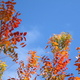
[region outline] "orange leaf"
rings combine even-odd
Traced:
[[[77,52],[80,53],[80,51]]]
[[[80,71],[80,68],[75,69],[78,70]]]
[[[77,47],[76,50],[80,50],[80,47]]]
[[[1,3],[6,3],[3,1],[1,1]]]
[[[19,44],[21,45],[25,44],[23,43]]]
[[[80,77],[75,77],[74,80],[80,80]]]
[[[80,66],[80,63],[75,63],[77,64],[73,64],[76,66]]]
[[[3,9],[3,7],[0,7],[0,9]]]
[[[59,44],[57,42],[53,42],[52,41],[53,45],[57,46]]]

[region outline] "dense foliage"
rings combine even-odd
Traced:
[[[17,10],[14,9],[14,5],[17,3],[13,1],[15,0],[11,0],[6,2],[4,0],[0,1],[0,2],[0,53],[5,54],[7,56],[12,58],[12,62],[13,61],[19,65],[19,67],[16,71],[18,76],[18,79],[13,78],[7,79],[10,80],[29,80],[34,79],[32,80],[37,80],[37,77],[41,77],[40,76],[46,80],[65,80],[67,76],[67,79],[70,80],[80,80],[80,77],[74,77],[74,74],[72,73],[66,73],[67,68],[68,70],[67,66],[70,62],[71,59],[69,59],[69,55],[68,51],[70,50],[69,47],[70,44],[72,39],[71,35],[69,33],[63,32],[59,34],[54,34],[49,40],[47,45],[45,49],[49,48],[50,50],[50,54],[54,55],[51,57],[53,58],[49,58],[49,57],[45,55],[41,57],[42,56],[37,56],[37,52],[36,51],[32,51],[32,50],[28,52],[29,57],[26,59],[28,59],[27,62],[29,63],[25,64],[22,60],[18,62],[17,63],[19,53],[16,53],[15,49],[18,49],[17,44],[18,43],[20,42],[20,44],[23,48],[24,47],[27,45],[23,42],[20,41],[26,41],[26,37],[25,37],[27,33],[28,32],[18,32],[20,31],[14,32],[17,27],[19,27],[19,23],[20,24],[22,20],[17,18],[21,14],[15,11]],[[2,75],[5,75],[3,74],[6,69],[6,66],[8,66],[6,63],[0,60],[0,79],[2,79]],[[77,60],[76,60],[74,65],[78,67],[76,70],[78,70],[78,74],[80,74],[80,54],[77,56]],[[79,50],[80,50],[80,47],[77,47],[76,50]],[[80,52],[80,51],[77,52],[80,53]]]

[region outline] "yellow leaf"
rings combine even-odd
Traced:
[[[27,77],[25,77],[24,80],[31,80]]]
[[[61,39],[61,35],[59,35],[57,36],[59,40]]]
[[[63,55],[67,54],[67,51],[62,51],[61,54]]]
[[[52,42],[53,45],[56,46],[59,44],[56,42]]]
[[[55,49],[58,50],[59,49],[58,46],[55,46]]]
[[[35,56],[38,58],[40,58],[40,56]]]

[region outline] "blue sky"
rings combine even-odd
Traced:
[[[70,64],[68,66],[69,70],[67,70],[67,72],[72,73],[76,74],[74,75],[76,76],[80,76],[77,73],[76,68],[73,64],[76,59],[75,58],[78,54],[75,48],[80,46],[80,0],[15,0],[17,4],[15,6],[16,11],[19,11],[22,15],[18,17],[21,18],[23,20],[21,24],[19,25],[21,26],[14,31],[20,30],[18,31],[24,32],[24,31],[28,32],[27,39],[27,46],[25,48],[21,49],[21,46],[17,51],[20,55],[19,54],[20,60],[23,59],[21,60],[26,60],[27,52],[30,50],[34,50],[38,52],[38,55],[44,55],[45,51],[44,49],[47,44],[45,44],[49,41],[48,40],[52,35],[53,34],[58,34],[62,32],[69,32],[72,36],[73,39],[71,44],[70,47],[70,52],[69,50],[70,58],[72,59]],[[11,67],[5,71],[3,78],[3,80],[6,80],[8,76],[15,77],[17,77],[15,73],[16,69],[14,70],[14,67],[17,68],[18,65],[12,62],[11,63],[11,59],[7,58],[5,59],[4,60],[4,61],[8,60],[7,65],[8,63]],[[48,54],[49,56],[51,55],[49,54]]]

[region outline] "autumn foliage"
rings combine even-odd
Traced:
[[[23,32],[25,33],[21,32],[17,31],[18,32],[14,32],[15,28],[17,28],[22,20],[17,18],[20,14],[21,13],[16,12],[14,8],[14,5],[17,3],[12,1],[15,1],[13,0],[9,1],[6,1],[8,2],[2,1],[0,1],[0,53],[3,53],[7,56],[11,57],[13,60],[14,61],[18,60],[18,53],[15,52],[15,49],[19,48],[15,45],[18,43],[22,41],[22,40],[26,41],[25,35],[26,37],[27,32]],[[26,44],[23,43],[20,44],[23,48]],[[4,64],[3,67],[5,67]]]
[[[8,2],[1,1],[0,4],[1,4],[0,7],[0,45],[1,51],[5,52],[3,53],[10,57],[14,59],[12,60],[15,61],[18,59],[18,55],[17,54],[14,50],[16,48],[17,50],[17,48],[16,44],[21,41],[23,40],[26,41],[25,35],[28,33],[24,32],[24,33],[18,31],[16,32],[12,32],[16,29],[14,28],[17,28],[22,20],[17,18],[20,14],[21,13],[16,12],[14,8],[14,5],[17,3],[13,2],[13,0],[11,1],[6,1]],[[25,44],[21,44],[23,48],[25,45]]]
[[[13,59],[11,60],[16,62],[15,63],[19,65],[18,69],[16,70],[18,78],[19,79],[13,78],[9,78],[8,80],[38,80],[39,77],[44,79],[45,80],[66,80],[64,79],[71,80],[80,80],[80,77],[75,77],[73,73],[69,72],[71,73],[66,73],[67,68],[68,70],[67,65],[70,63],[71,59],[69,59],[69,55],[68,51],[70,50],[69,46],[72,40],[72,38],[70,34],[65,32],[63,32],[59,34],[54,34],[49,40],[45,49],[49,49],[49,53],[47,53],[43,56],[37,56],[37,52],[35,51],[30,50],[28,53],[29,56],[27,58],[27,62],[29,63],[25,64],[23,60],[22,60],[18,62],[18,57],[19,53],[16,53],[15,49],[19,49],[18,48],[17,44],[19,43],[21,47],[25,47],[27,45],[22,41],[26,41],[26,37],[25,37],[27,34],[27,32],[20,32],[18,31],[14,32],[17,27],[19,27],[19,23],[20,25],[22,20],[17,17],[20,15],[22,15],[14,9],[14,5],[17,3],[13,1],[15,0],[10,0],[6,2],[4,0],[0,1],[0,2],[0,53],[2,53],[11,58]],[[6,66],[8,66],[6,63],[0,60],[0,80],[2,80],[2,76],[6,69]],[[78,70],[78,74],[80,74],[80,54],[77,57],[77,59],[74,64],[76,66],[77,66],[76,70]],[[48,56],[47,55],[48,54],[50,54],[52,55],[51,58]],[[76,50],[79,50],[80,50],[80,47],[77,47]],[[77,52],[80,53],[80,52],[80,51]]]

